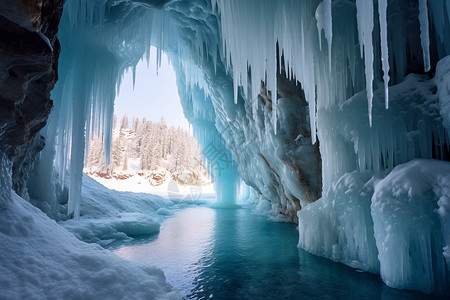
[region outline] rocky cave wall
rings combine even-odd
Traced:
[[[4,153],[13,164],[13,187],[19,195],[26,196],[26,182],[30,168],[37,155],[43,148],[45,143],[39,132],[45,125],[53,106],[50,94],[58,78],[58,61],[60,50],[60,45],[57,37],[58,27],[62,12],[64,0],[45,0],[41,1],[3,1],[0,5],[0,151]]]

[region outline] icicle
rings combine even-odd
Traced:
[[[323,18],[324,16],[323,7],[324,5],[322,1],[317,7],[315,13],[315,17],[317,22],[317,26],[319,43],[319,49],[322,50],[322,42],[321,33],[324,27],[324,22]]]
[[[420,34],[421,44],[423,53],[424,69],[425,72],[428,72],[430,69],[430,60],[429,43],[430,45],[429,36],[429,28],[428,17],[427,0],[419,0],[419,10]]]
[[[233,74],[233,78],[234,94],[234,104],[237,104],[238,92],[238,74]]]
[[[270,80],[271,97],[272,101],[272,121],[275,135],[276,133],[277,135],[277,104],[278,100],[277,89],[277,71],[276,73],[277,66],[276,43],[276,41],[274,41],[273,46],[274,53],[273,54],[272,59],[268,60],[271,62],[271,66],[269,66],[269,70],[273,70],[267,77],[268,81]]]
[[[331,0],[324,0],[324,23],[325,36],[327,40],[328,44],[329,64],[329,70],[331,74],[331,64],[332,58],[331,60],[332,50],[332,13]]]
[[[321,44],[321,31],[324,30],[325,36],[327,40],[328,47],[329,65],[329,70],[331,74],[331,56],[332,34],[332,17],[331,4],[331,0],[325,0],[318,5],[315,13],[315,17],[317,22],[317,26],[319,38],[319,49],[322,50]]]
[[[382,56],[381,57],[382,63],[383,75],[385,95],[385,108],[388,109],[389,105],[388,82],[389,84],[389,58],[387,38],[387,0],[378,0],[379,16],[380,30],[381,48],[381,52]]]
[[[275,136],[277,133],[277,98],[276,91],[274,92],[272,92],[272,120]]]
[[[136,75],[136,66],[135,64],[132,68],[132,72],[133,84],[133,90],[135,89]]]
[[[368,104],[369,123],[372,127],[372,108],[373,92],[372,88],[373,82],[373,46],[372,42],[373,20],[373,2],[364,0],[356,0],[358,29],[359,35],[360,40],[359,41],[363,48],[364,54],[365,69],[366,83],[366,88]]]

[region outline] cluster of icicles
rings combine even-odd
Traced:
[[[311,132],[316,132],[316,105],[325,105],[330,104],[328,99],[323,99],[327,92],[315,92],[316,86],[319,90],[321,85],[317,82],[322,71],[318,65],[319,52],[315,48],[317,43],[311,43],[310,31],[311,27],[306,16],[311,4],[306,1],[287,0],[283,1],[259,0],[244,1],[236,0],[211,0],[213,8],[217,6],[221,15],[223,46],[229,69],[231,61],[234,83],[235,103],[237,99],[238,87],[242,85],[244,95],[247,96],[248,72],[251,68],[251,97],[255,98],[260,92],[260,82],[265,82],[268,90],[275,96],[277,89],[277,64],[281,64],[281,59],[277,60],[277,42],[283,55],[286,73],[301,82],[308,102],[310,106]],[[372,108],[374,69],[374,50],[373,41],[374,19],[374,1],[356,0],[357,24],[361,58],[364,59],[369,122],[372,126]],[[319,36],[318,40],[319,50],[322,50],[322,30],[327,41],[328,49],[328,71],[335,79],[340,71],[333,67],[332,45],[333,28],[332,0],[323,0],[317,7],[315,12],[316,24]],[[389,72],[389,62],[387,24],[387,0],[378,0],[378,12],[380,32],[381,57],[385,95],[385,104],[388,109],[389,98],[388,94]],[[427,0],[419,0],[419,9],[420,35],[425,72],[430,70],[429,32]],[[277,98],[273,97],[273,116],[272,120],[275,131],[277,121],[276,110]],[[441,1],[432,1],[435,7],[444,6]],[[253,101],[254,107],[256,112],[257,101]],[[313,134],[313,144],[316,136]],[[349,60],[351,54],[347,53]]]

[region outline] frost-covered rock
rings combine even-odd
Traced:
[[[443,292],[450,287],[450,278],[449,274],[450,266],[449,254],[450,244],[450,163],[431,160],[416,160],[397,167],[385,178],[376,184],[371,206],[371,212],[373,219],[375,237],[379,254],[381,278],[391,287],[420,290],[426,292],[438,291]]]

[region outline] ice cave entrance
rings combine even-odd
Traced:
[[[89,144],[84,165],[84,172],[109,188],[116,190],[157,194],[168,197],[174,201],[180,201],[196,203],[215,199],[213,186],[203,163],[197,141],[193,136],[191,127],[184,115],[179,96],[176,81],[176,75],[166,54],[159,52],[154,46],[150,48],[150,59],[141,59],[136,66],[127,70],[123,75],[114,104],[114,116],[110,164],[106,164],[103,142],[99,137],[92,136],[89,140]]]

